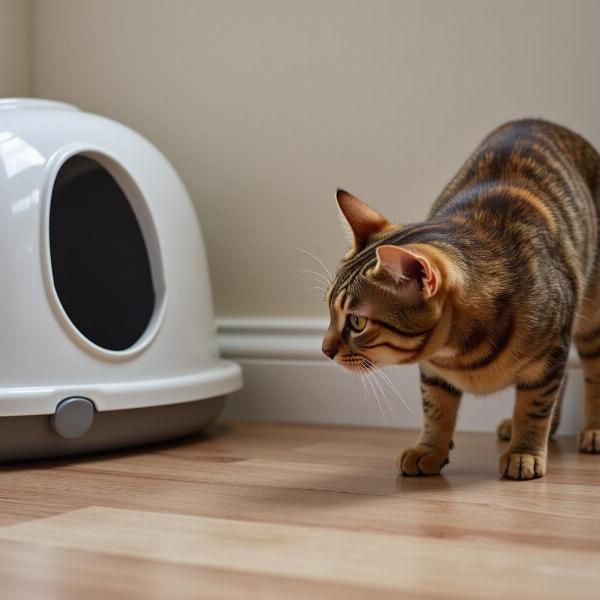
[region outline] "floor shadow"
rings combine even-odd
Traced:
[[[412,494],[433,493],[447,493],[449,490],[462,488],[468,482],[461,478],[458,482],[442,474],[424,477],[420,476],[409,477],[403,476],[396,477],[395,486],[397,491],[403,494]]]
[[[0,462],[0,472],[31,470],[50,469],[111,459],[128,457],[146,453],[153,453],[182,448],[200,443],[218,439],[229,434],[232,428],[225,423],[216,423],[198,432],[166,440],[142,444],[125,448],[117,448],[108,450],[94,451],[80,454],[39,459],[31,459]]]
[[[404,498],[426,497],[431,500],[438,496],[447,498],[472,486],[476,486],[492,477],[497,478],[495,474],[466,471],[429,476],[406,477],[397,475],[392,467],[388,474],[371,477],[365,475],[365,469],[356,467],[356,474],[346,469],[342,473],[336,472],[334,467],[328,476],[311,477],[307,476],[284,487],[271,487],[266,480],[264,486],[250,486],[243,489],[249,502],[260,502],[274,505],[279,509],[283,506],[296,507],[300,503],[307,509],[319,510],[325,508],[371,503],[383,498],[395,498],[400,501]]]

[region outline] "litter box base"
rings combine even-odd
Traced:
[[[134,409],[94,412],[92,425],[85,434],[75,439],[65,439],[56,432],[52,425],[52,415],[44,415],[0,417],[0,462],[56,457],[87,453],[104,450],[126,448],[188,435],[201,430],[214,422],[222,411],[225,403],[225,395],[217,397],[182,403]]]

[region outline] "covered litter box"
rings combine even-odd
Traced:
[[[240,366],[219,358],[209,277],[201,231],[191,201],[178,175],[163,155],[142,136],[115,121],[82,112],[72,105],[36,99],[3,99],[0,108],[0,460],[62,455],[138,444],[193,432],[213,422],[223,408],[224,397],[242,386]]]

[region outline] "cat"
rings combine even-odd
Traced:
[[[441,193],[432,208],[427,221],[397,226],[350,193],[338,189],[336,200],[354,241],[350,250],[342,260],[327,294],[331,320],[323,341],[322,353],[346,368],[357,370],[396,364],[419,363],[424,418],[420,436],[414,447],[403,450],[396,461],[402,475],[435,475],[447,464],[462,391],[485,395],[510,386],[517,387],[513,416],[498,425],[498,436],[510,444],[500,459],[500,476],[521,481],[541,477],[546,473],[548,440],[558,427],[571,338],[582,361],[585,378],[585,420],[578,447],[583,452],[600,454],[600,240],[598,230],[600,215],[600,156],[586,140],[567,129],[543,120],[527,119],[505,123],[487,136]]]

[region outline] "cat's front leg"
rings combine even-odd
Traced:
[[[537,383],[522,383],[517,386],[516,400],[512,421],[511,441],[508,450],[500,457],[500,475],[506,478],[518,480],[528,480],[544,476],[546,471],[548,440],[554,411],[557,405],[566,379],[564,365]]]
[[[448,461],[449,450],[452,446],[452,439],[462,392],[438,376],[427,373],[425,368],[421,365],[421,388],[424,418],[422,430],[419,439],[414,447],[403,450],[398,457],[397,462],[398,471],[404,476],[429,475],[438,474]]]

